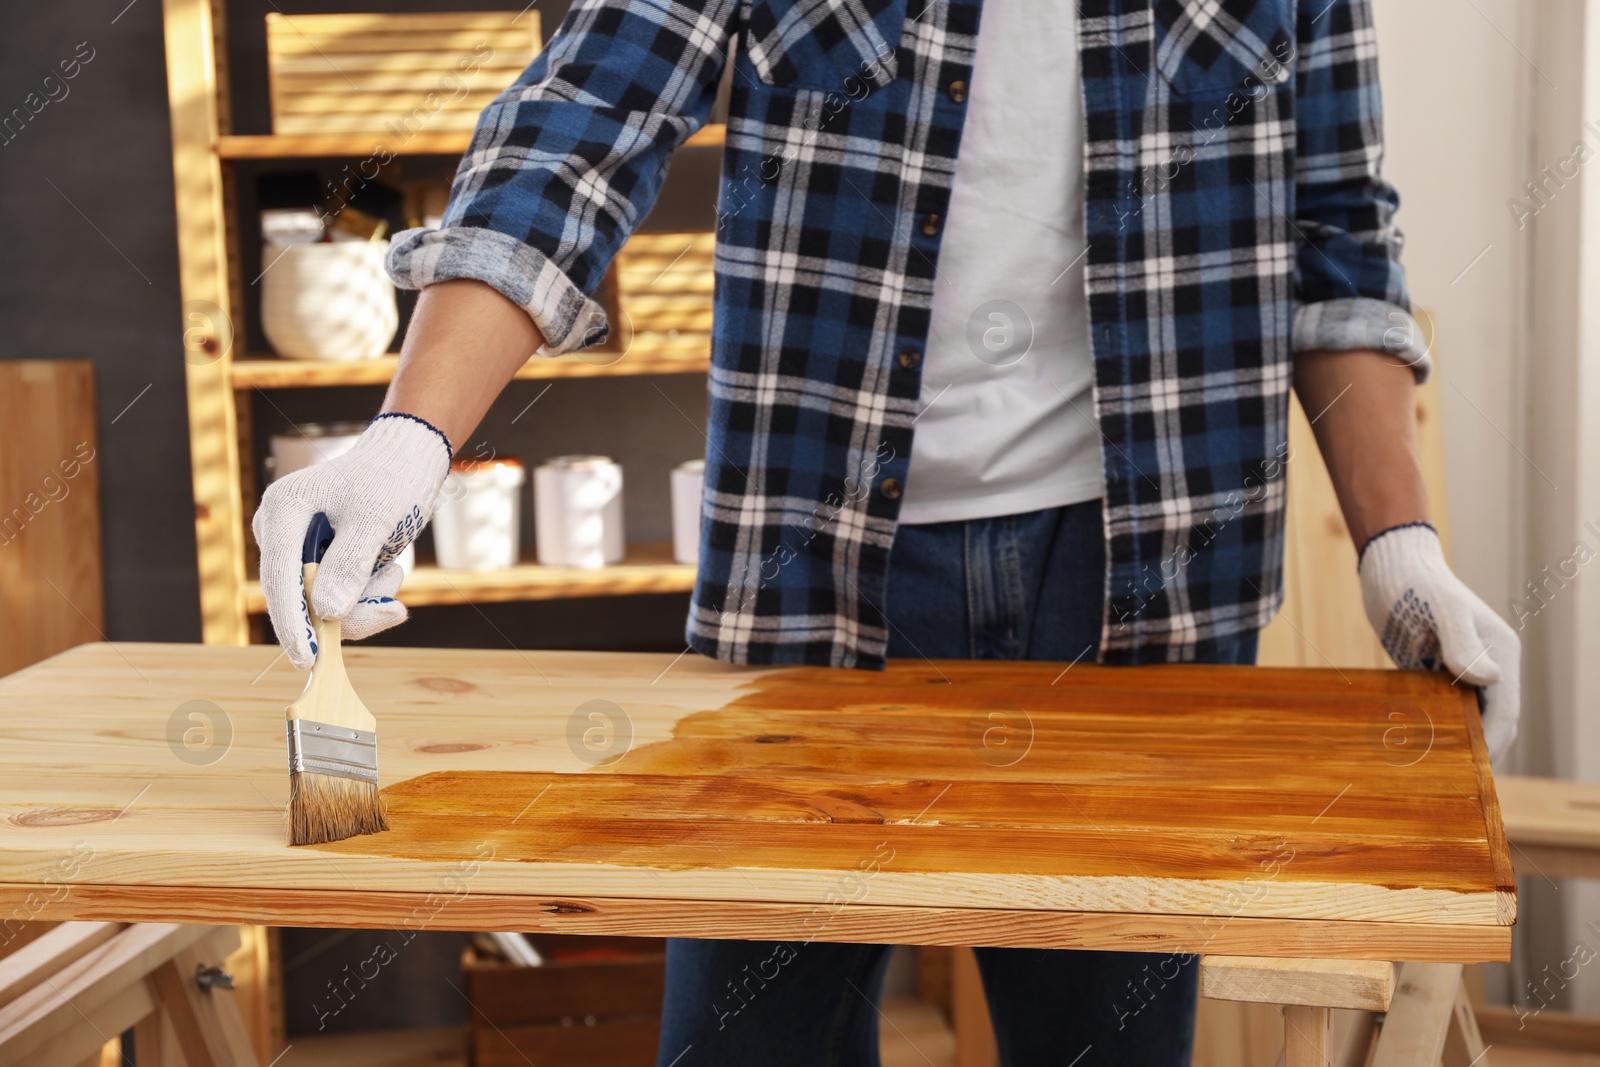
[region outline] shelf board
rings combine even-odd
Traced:
[[[287,159],[365,157],[383,153],[390,155],[436,155],[459,156],[465,153],[471,142],[472,132],[464,130],[417,131],[403,141],[387,130],[362,133],[224,135],[217,137],[215,152],[221,159]],[[707,124],[685,143],[690,146],[719,146],[724,143],[725,128],[724,124]]]
[[[692,590],[697,568],[673,562],[671,543],[642,543],[630,545],[624,563],[596,569],[542,566],[526,560],[517,566],[493,571],[446,571],[426,560],[420,560],[416,568],[407,575],[398,596],[408,607],[449,604],[501,602],[685,592]],[[246,581],[245,592],[246,611],[258,615],[266,613],[266,604],[259,580]]]
[[[559,357],[534,356],[514,376],[520,379],[568,378],[636,375],[705,373],[709,364],[709,350],[706,341],[646,343],[641,338],[626,353],[592,350]],[[231,380],[235,390],[386,384],[392,378],[399,359],[395,355],[355,361],[290,360],[267,356],[253,356],[232,361]]]

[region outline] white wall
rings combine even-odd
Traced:
[[[1526,465],[1506,440],[1519,441],[1524,426],[1520,405],[1524,267],[1516,227],[1504,204],[1528,176],[1528,62],[1518,53],[1529,51],[1521,4],[1508,0],[1374,0],[1386,118],[1386,174],[1401,192],[1399,222],[1407,237],[1404,254],[1414,302],[1434,312],[1438,325],[1435,353],[1443,385],[1441,397],[1448,461],[1450,518],[1455,568],[1473,588],[1497,607],[1503,607],[1521,576],[1518,514]]]
[[[1571,555],[1579,539],[1600,551],[1600,537],[1583,529],[1588,520],[1600,524],[1600,222],[1600,134],[1583,128],[1592,119],[1600,132],[1600,0],[1544,0],[1529,6],[1506,0],[1374,0],[1388,121],[1389,175],[1401,190],[1413,299],[1436,312],[1455,563],[1464,578],[1510,620],[1528,582]],[[1600,781],[1600,717],[1592,714],[1600,687],[1600,567],[1600,560],[1583,568],[1523,627],[1524,728],[1516,751],[1500,770]],[[1600,883],[1524,878],[1513,986],[1541,979],[1568,960],[1579,939],[1600,951],[1584,922],[1600,919]],[[1530,203],[1526,181],[1544,181],[1546,164],[1558,169],[1582,137],[1596,158],[1546,186],[1537,216],[1518,222],[1507,201]],[[1567,986],[1558,1006],[1600,1013],[1600,967],[1589,967]]]

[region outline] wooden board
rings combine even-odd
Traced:
[[[0,361],[0,620],[0,674],[8,673],[78,644],[103,638],[102,570],[97,435],[93,364],[87,361]]]
[[[393,831],[321,848],[283,845],[284,755],[282,712],[302,680],[266,647],[88,645],[0,681],[0,882],[12,901],[48,881],[77,883],[28,918],[139,918],[164,913],[222,921],[536,929],[664,935],[880,938],[910,943],[1091,944],[1258,955],[1503,960],[1516,896],[1472,696],[1436,674],[1182,666],[1124,669],[1037,663],[899,662],[885,672],[736,668],[691,656],[350,648],[350,676],[380,722],[380,770]],[[1425,756],[1402,766],[1385,759],[1382,730],[1396,710],[1431,723]]]
[[[389,132],[245,135],[233,134],[218,136],[214,150],[221,159],[275,159],[341,157],[361,159],[374,154],[407,155],[462,155],[470,145],[472,130],[436,130],[429,128],[413,132],[401,131],[398,136]],[[726,129],[722,123],[714,123],[701,128],[684,143],[691,147],[720,147],[724,142]]]
[[[160,357],[184,358],[199,583],[202,638],[208,642],[242,644],[249,638],[243,601],[246,523],[240,482],[239,417],[228,374],[235,323],[230,269],[237,274],[237,263],[230,258],[223,174],[213,146],[229,126],[226,102],[227,73],[220,5],[206,0],[162,0],[173,159],[180,294],[184,301],[181,321],[173,321],[173,349]]]
[[[1209,998],[1286,1005],[1347,1008],[1382,1012],[1388,1010],[1396,983],[1396,966],[1391,962],[1340,959],[1324,960],[1291,960],[1280,958],[1207,955],[1201,963],[1201,996]]]
[[[555,357],[536,356],[516,371],[517,379],[704,373],[709,365],[709,339],[687,351],[680,345],[658,345],[641,336],[626,350],[589,350],[578,354]],[[264,355],[232,363],[233,386],[236,390],[378,384],[390,381],[398,364],[398,357],[386,356],[360,361],[291,360]]]
[[[709,232],[634,234],[617,255],[615,275],[617,299],[625,330],[644,336],[665,335],[674,331],[708,337],[712,326],[713,266],[716,234]]]
[[[617,596],[689,592],[694,586],[696,567],[675,562],[670,542],[647,542],[628,545],[624,562],[599,568],[562,567],[537,564],[531,554],[516,566],[484,571],[444,570],[424,558],[404,579],[404,602],[411,607],[439,604],[504,602],[594,596]],[[268,606],[258,579],[251,579],[246,586],[246,610],[265,615]]]
[[[537,53],[541,42],[539,12],[525,9],[521,12],[321,14],[266,14],[266,35],[274,132],[289,135],[357,133],[393,129],[411,132],[471,131],[484,107],[517,77]]]

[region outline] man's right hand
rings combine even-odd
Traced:
[[[294,667],[310,669],[316,656],[302,582],[302,546],[313,516],[324,512],[334,530],[334,538],[318,570],[311,604],[321,618],[341,619],[344,639],[363,639],[405,620],[406,608],[394,597],[405,574],[394,561],[427,524],[453,458],[448,438],[430,423],[412,415],[392,412],[377,417],[350,451],[277,479],[266,491],[253,519],[253,531],[261,553],[260,576],[274,630]]]

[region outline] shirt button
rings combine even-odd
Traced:
[[[922,353],[914,348],[908,348],[901,351],[898,356],[898,362],[901,367],[909,370],[917,368],[921,364],[923,357]]]
[[[942,218],[937,214],[931,213],[926,215],[921,225],[921,229],[924,234],[931,237],[937,235],[940,231],[942,224]]]
[[[957,104],[964,103],[967,98],[967,93],[968,87],[966,82],[962,80],[954,80],[947,86],[947,92],[950,99]]]
[[[902,487],[898,480],[893,478],[886,478],[879,484],[879,490],[883,497],[889,500],[897,500],[901,498],[902,494]]]

